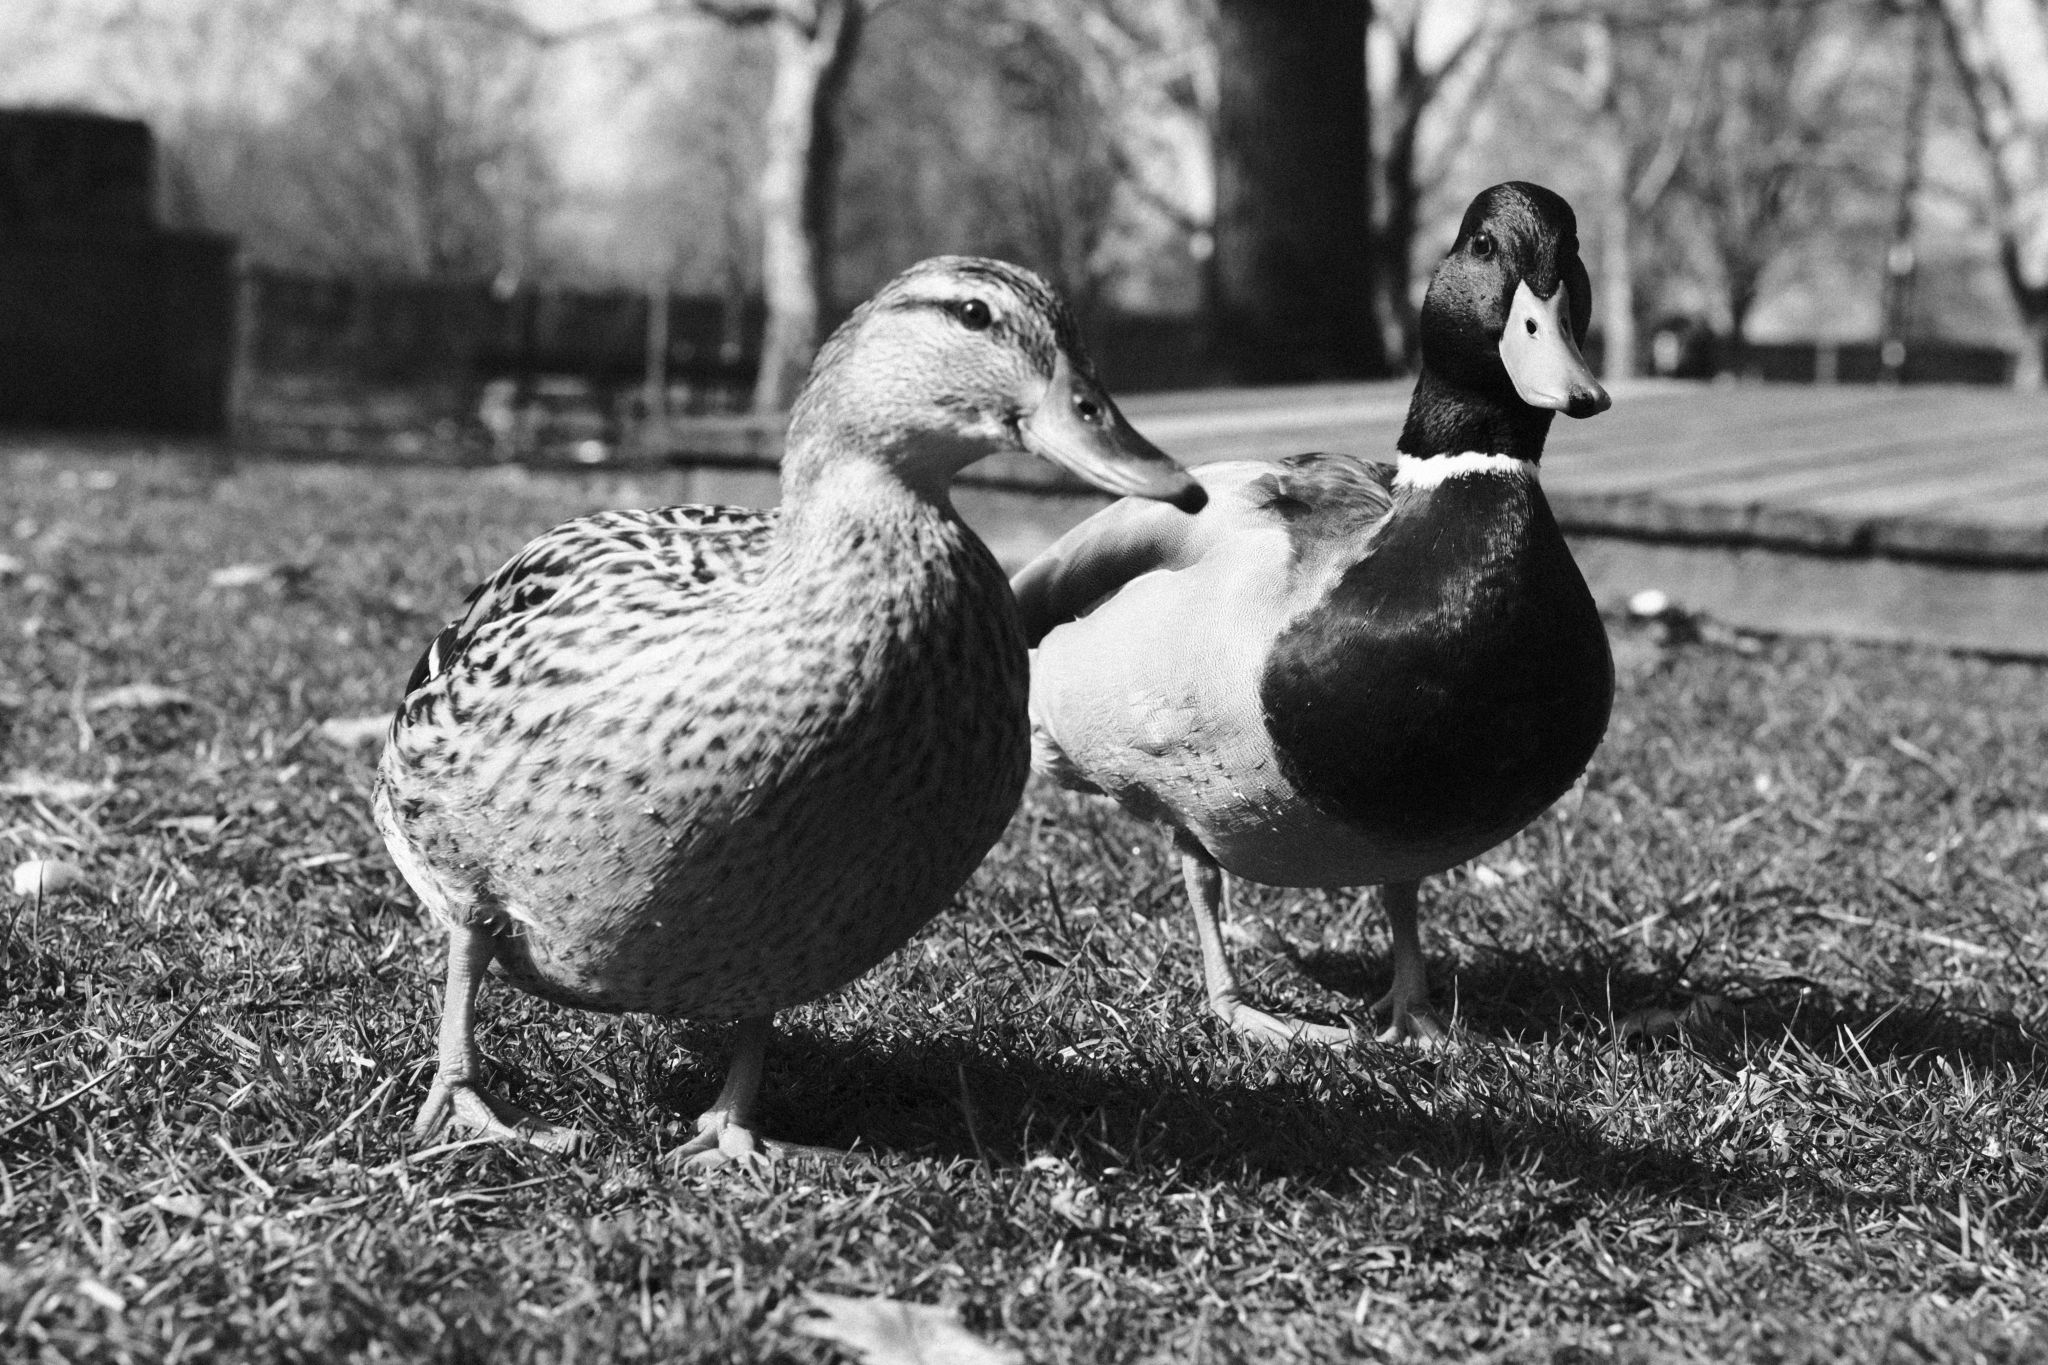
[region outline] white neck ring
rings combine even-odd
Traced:
[[[1398,456],[1394,487],[1424,490],[1434,488],[1453,478],[1480,476],[1507,476],[1534,480],[1537,468],[1533,462],[1505,455],[1473,452],[1422,457],[1403,453]]]

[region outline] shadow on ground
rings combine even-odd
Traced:
[[[1462,1025],[1478,1034],[1524,1042],[1552,1039],[1573,1032],[1611,1039],[1629,1034],[1625,1021],[1648,1013],[1681,1011],[1705,994],[1723,1002],[1716,1015],[1719,1049],[1738,1053],[1795,1039],[1825,1057],[1838,1057],[1852,1044],[1874,1062],[1912,1063],[1939,1057],[1977,1068],[2013,1067],[2024,1075],[2048,1075],[2048,1043],[2016,1017],[1992,1018],[1921,1005],[1845,1000],[1807,978],[1703,980],[1682,988],[1674,972],[1648,971],[1588,952],[1556,963],[1533,954],[1487,949],[1480,960],[1451,971],[1435,963],[1431,986],[1440,1009],[1455,1009]],[[1291,957],[1294,968],[1326,990],[1366,1003],[1378,998],[1392,980],[1392,961],[1381,957],[1313,949]]]
[[[760,1116],[763,1133],[786,1142],[893,1156],[980,1161],[1011,1167],[1051,1154],[1084,1169],[1176,1167],[1191,1182],[1285,1178],[1334,1193],[1358,1193],[1358,1173],[1420,1163],[1443,1171],[1568,1170],[1589,1190],[1702,1194],[1764,1191],[1766,1176],[1714,1167],[1657,1144],[1618,1145],[1584,1119],[1532,1097],[1512,1112],[1498,1101],[1499,1081],[1442,1088],[1428,1074],[1435,1064],[1406,1050],[1367,1043],[1347,1058],[1321,1052],[1275,1055],[1270,1064],[1220,1068],[1249,1078],[1222,1082],[1203,1079],[1207,1058],[1165,1057],[1151,1063],[1121,1055],[1112,1068],[994,1048],[960,1036],[884,1046],[792,1029],[771,1045]],[[682,1026],[673,1035],[691,1059],[655,1079],[652,1097],[683,1129],[716,1090],[725,1037],[718,1029]],[[1242,1044],[1206,1031],[1185,1035],[1191,1048],[1237,1049]]]

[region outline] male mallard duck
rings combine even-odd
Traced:
[[[779,513],[711,506],[608,512],[567,522],[534,540],[470,595],[465,612],[431,643],[407,684],[378,773],[374,815],[402,874],[451,936],[437,1073],[415,1129],[424,1138],[452,1118],[487,1135],[561,1150],[578,1139],[481,1089],[473,1018],[481,973],[493,960],[514,983],[553,1002],[584,1008],[743,1021],[727,1085],[681,1153],[706,1166],[755,1151],[750,1117],[773,1012],[820,996],[868,970],[944,907],[1006,826],[1028,773],[1027,655],[1013,600],[998,564],[949,504],[948,483],[965,466],[996,451],[1031,450],[1111,490],[1200,505],[1200,486],[1129,427],[1094,377],[1068,311],[1037,275],[996,261],[943,257],[910,268],[857,310],[824,346],[791,414]]]
[[[1420,319],[1421,369],[1393,468],[1331,453],[1209,465],[1195,471],[1210,499],[1197,515],[1124,500],[1080,525],[1013,578],[1035,655],[1031,699],[1036,767],[1065,786],[1102,792],[1177,833],[1212,1008],[1238,1032],[1276,1040],[1347,1041],[1348,1031],[1265,1014],[1240,1001],[1220,936],[1222,872],[1281,887],[1380,884],[1392,931],[1395,981],[1373,1010],[1391,1016],[1385,1038],[1438,1039],[1416,927],[1417,881],[1509,838],[1573,785],[1605,733],[1613,675],[1605,630],[1536,478],[1552,415],[1591,416],[1610,404],[1576,349],[1592,305],[1570,206],[1546,188],[1510,182],[1476,198],[1427,295]]]

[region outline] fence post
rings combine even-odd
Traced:
[[[247,252],[237,247],[232,267],[233,295],[232,333],[227,401],[227,434],[217,445],[211,472],[222,478],[233,473],[240,452],[254,445],[257,366],[261,354],[260,329],[262,316],[260,271]]]
[[[667,421],[668,361],[670,326],[670,298],[667,278],[659,276],[649,289],[645,349],[645,388],[642,418],[636,443],[643,453],[651,453],[656,443],[666,441]]]

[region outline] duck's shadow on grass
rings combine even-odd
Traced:
[[[1784,1170],[1700,1158],[1675,1141],[1618,1140],[1591,1118],[1605,1064],[1585,1065],[1584,1049],[1625,1051],[1616,1023],[1648,1010],[1680,1008],[1700,993],[1659,974],[1588,954],[1564,963],[1493,951],[1456,967],[1434,963],[1437,1004],[1455,1015],[1466,1040],[1461,1057],[1445,1063],[1368,1042],[1338,1058],[1314,1049],[1228,1060],[1248,1047],[1209,1023],[1141,1056],[1113,1038],[1079,1053],[988,1036],[842,1035],[798,1019],[784,1022],[771,1046],[758,1120],[765,1136],[804,1146],[898,1158],[981,1161],[1012,1168],[1044,1155],[1101,1169],[1174,1166],[1190,1181],[1287,1178],[1335,1193],[1357,1193],[1360,1172],[1418,1163],[1438,1171],[1546,1169],[1597,1192],[1775,1197],[1787,1179]],[[1696,1047],[1726,1074],[1793,1041],[1851,1064],[1850,1042],[1869,1062],[1914,1064],[1936,1056],[1971,1067],[2048,1071],[2024,1029],[1941,1011],[1873,1008],[1834,1001],[1809,982],[1759,990],[1736,982],[1712,1032],[1650,1045]],[[730,1042],[724,1028],[679,1023],[645,1038],[646,1095],[681,1133],[717,1091]],[[1328,990],[1355,1001],[1358,1020],[1390,979],[1391,964],[1372,955],[1314,950],[1293,955],[1292,966]],[[1539,1075],[1549,1043],[1565,1040],[1581,1058],[1563,1074]],[[1255,995],[1287,966],[1275,959],[1246,978]],[[644,1112],[613,1116],[622,1134],[646,1122]]]
[[[1648,1016],[1677,1014],[1706,997],[1714,1008],[1699,1015],[1707,1026],[1696,1039],[1737,1053],[1794,1040],[1828,1057],[1852,1047],[1871,1062],[1911,1062],[1938,1056],[1976,1068],[2015,1067],[2023,1073],[2048,1073],[2048,1048],[2016,1018],[1994,1019],[1920,1005],[1846,1002],[1805,977],[1782,977],[1766,983],[1740,980],[1679,985],[1673,972],[1651,971],[1590,952],[1559,963],[1531,954],[1492,949],[1454,970],[1433,963],[1432,991],[1438,1007],[1475,1034],[1527,1043],[1555,1039],[1567,1033],[1587,1034],[1620,1044],[1643,1040],[1639,1022]],[[1357,953],[1310,949],[1287,958],[1295,969],[1328,991],[1364,1002],[1375,1000],[1393,978],[1391,961]]]
[[[772,1043],[758,1118],[764,1136],[803,1146],[897,1158],[979,1161],[1011,1169],[1047,1155],[1094,1171],[1175,1168],[1183,1179],[1212,1182],[1282,1177],[1334,1193],[1357,1194],[1360,1174],[1420,1162],[1437,1169],[1542,1169],[1565,1172],[1590,1189],[1678,1192],[1749,1187],[1750,1179],[1657,1144],[1619,1145],[1580,1117],[1559,1106],[1531,1103],[1504,1106],[1469,1086],[1453,1099],[1431,1094],[1430,1064],[1403,1050],[1368,1045],[1350,1057],[1275,1054],[1270,1062],[1219,1068],[1233,1079],[1212,1079],[1197,1055],[1096,1067],[1087,1061],[998,1050],[961,1036],[877,1045],[795,1029]],[[678,1032],[692,1059],[655,1081],[652,1098],[681,1128],[715,1091],[719,1031],[686,1027]],[[1189,1038],[1188,1049],[1240,1047],[1234,1038]]]

